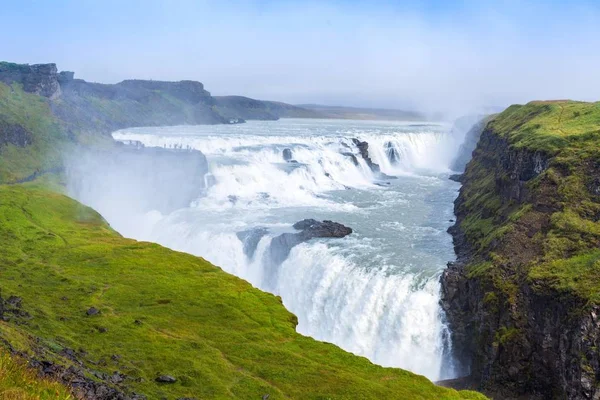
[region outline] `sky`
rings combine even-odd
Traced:
[[[369,107],[399,108],[432,112],[460,113],[487,107],[497,107],[539,99],[600,100],[600,0],[463,1],[441,0],[407,1],[311,0],[244,0],[236,1],[144,0],[83,0],[0,0],[0,60],[23,63],[55,62],[60,70],[74,70],[77,78],[111,84],[129,78],[164,80],[198,79],[214,95],[234,94],[298,104],[308,103]]]

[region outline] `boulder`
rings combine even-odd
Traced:
[[[162,383],[166,383],[171,384],[176,382],[178,380],[174,377],[169,375],[160,375],[154,380],[157,382]]]
[[[236,233],[236,235],[243,245],[244,254],[249,258],[247,259],[252,259],[253,257],[259,242],[268,232],[267,228],[262,227],[259,227],[243,231]]]
[[[284,161],[290,162],[293,158],[292,152],[291,149],[287,148],[285,148],[282,153]]]
[[[342,238],[353,233],[352,229],[341,224],[329,220],[319,221],[312,219],[305,219],[294,224],[293,228],[301,232],[295,233],[284,233],[274,238],[271,242],[269,250],[272,263],[276,265],[281,264],[287,257],[292,248],[299,244],[315,238]]]
[[[380,173],[380,169],[379,165],[373,162],[369,155],[368,149],[369,145],[367,141],[360,141],[359,139],[353,138],[352,140],[355,145],[359,151],[360,156],[363,158],[371,170],[376,173]]]
[[[86,312],[87,315],[90,316],[96,315],[100,314],[100,312],[97,308],[93,307],[90,307]]]
[[[387,142],[385,145],[386,154],[389,160],[392,164],[396,164],[400,161],[400,157],[396,149],[391,142]]]

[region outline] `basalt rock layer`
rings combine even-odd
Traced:
[[[498,398],[595,399],[600,397],[600,323],[598,306],[600,298],[600,198],[597,190],[600,174],[600,103],[556,102],[533,102],[523,106],[512,106],[488,122],[461,180],[463,186],[455,203],[456,223],[451,229],[458,258],[442,275],[442,303],[453,332],[454,350],[463,372],[474,386]]]

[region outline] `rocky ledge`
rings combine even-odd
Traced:
[[[600,212],[600,199],[594,191],[600,174],[597,145],[579,115],[598,115],[598,106],[591,103],[531,103],[525,106],[513,106],[487,123],[472,158],[460,180],[463,184],[455,204],[456,224],[450,229],[458,258],[442,275],[442,302],[452,333],[454,355],[465,378],[448,384],[481,390],[495,398],[562,399],[600,399],[600,324],[598,302],[600,291],[597,281],[599,233],[596,229]],[[563,137],[547,135],[557,129]]]

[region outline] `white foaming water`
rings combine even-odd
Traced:
[[[111,221],[124,235],[157,242],[175,249],[199,255],[262,289],[282,296],[285,306],[299,317],[298,331],[324,341],[332,342],[347,350],[367,357],[377,364],[406,368],[435,380],[454,377],[443,313],[439,306],[439,277],[446,263],[454,258],[451,237],[445,232],[452,218],[452,204],[459,186],[448,180],[448,166],[462,139],[449,135],[447,126],[384,122],[299,120],[282,120],[234,125],[128,129],[112,134],[119,141],[137,140],[148,146],[198,149],[206,155],[209,163],[208,188],[204,195],[185,208],[168,215],[152,212],[128,221]],[[305,218],[330,219],[354,228],[354,233],[343,239],[318,239],[295,246],[282,263],[273,262],[269,250],[272,238],[284,232],[292,232],[291,224]],[[385,174],[398,177],[394,179],[373,173],[359,152],[354,139],[369,142],[369,155]],[[265,229],[247,249],[238,236],[239,232]],[[282,153],[290,148],[293,161],[285,162]],[[104,204],[94,204],[90,204],[103,213]]]

